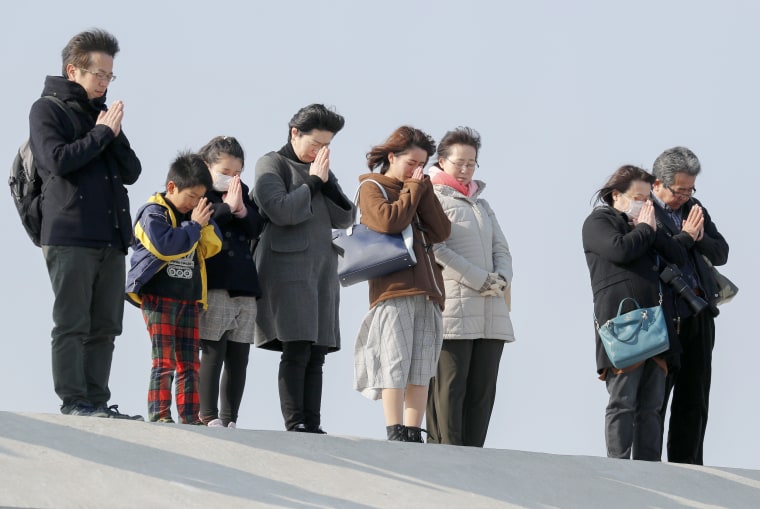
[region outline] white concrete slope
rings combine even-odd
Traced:
[[[159,424],[57,415],[0,412],[0,507],[114,507],[235,508],[239,507],[346,508],[598,508],[760,508],[760,471],[656,464],[591,457],[575,457],[505,450],[484,450],[456,447],[401,443],[337,436]]]

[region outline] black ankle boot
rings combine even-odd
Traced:
[[[397,425],[386,426],[387,436],[388,441],[404,441],[406,428],[400,424],[395,424]]]
[[[418,427],[414,427],[404,426],[404,432],[402,437],[402,441],[408,442],[423,443],[422,434],[423,430],[426,434],[428,431]]]

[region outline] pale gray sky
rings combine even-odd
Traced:
[[[72,35],[86,28],[101,27],[117,35],[121,45],[108,98],[125,100],[124,129],[143,164],[142,179],[129,188],[133,212],[162,185],[168,165],[179,149],[198,148],[216,134],[236,135],[247,152],[244,180],[251,186],[255,159],[286,142],[288,118],[300,107],[315,101],[333,105],[346,117],[346,127],[332,142],[331,167],[350,196],[366,167],[364,153],[398,126],[407,122],[440,139],[446,130],[465,124],[479,130],[484,141],[476,177],[489,184],[484,196],[492,204],[509,241],[514,260],[513,320],[518,340],[504,349],[497,398],[486,447],[604,456],[603,418],[607,392],[595,373],[591,291],[579,234],[592,194],[619,165],[629,163],[649,168],[660,151],[677,144],[691,147],[702,161],[697,194],[730,244],[731,253],[724,271],[742,288],[735,301],[723,307],[717,325],[710,419],[705,447],[706,464],[760,469],[760,408],[753,362],[760,354],[754,318],[758,273],[751,265],[759,246],[748,208],[760,185],[754,154],[760,75],[754,65],[759,39],[760,6],[753,1],[589,1],[475,1],[193,2],[27,2],[1,6],[0,56],[6,71],[0,129],[0,150],[8,165],[28,130],[28,107],[40,95],[45,75],[61,73],[60,51]],[[4,353],[0,358],[0,409],[16,411],[58,412],[50,371],[51,292],[41,252],[26,237],[7,193],[4,201],[6,246],[2,256],[6,276],[0,304],[4,319]],[[331,434],[385,438],[382,407],[351,390],[353,341],[360,321],[368,307],[367,286],[363,284],[342,290],[341,323],[343,350],[326,358],[322,426]],[[113,400],[124,412],[145,413],[151,345],[138,308],[126,307],[123,336],[118,337],[111,380]],[[254,349],[238,425],[249,429],[282,429],[276,381],[278,354]]]

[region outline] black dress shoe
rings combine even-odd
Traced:
[[[307,425],[303,423],[298,423],[292,428],[287,431],[300,432],[310,433],[317,434],[325,434],[327,433],[318,426],[313,426]]]

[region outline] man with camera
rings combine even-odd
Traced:
[[[711,373],[712,352],[715,336],[714,318],[718,313],[717,306],[718,288],[705,257],[715,266],[726,264],[729,246],[700,202],[694,198],[696,178],[701,169],[699,160],[692,151],[684,147],[675,147],[665,151],[655,160],[652,171],[656,179],[653,188],[653,198],[658,229],[662,228],[686,253],[688,262],[680,267],[670,266],[661,272],[661,280],[670,286],[676,296],[675,327],[683,350],[680,369],[669,374],[662,414],[664,420],[671,391],[673,396],[667,441],[668,461],[703,465],[703,445],[708,416],[708,408]]]

